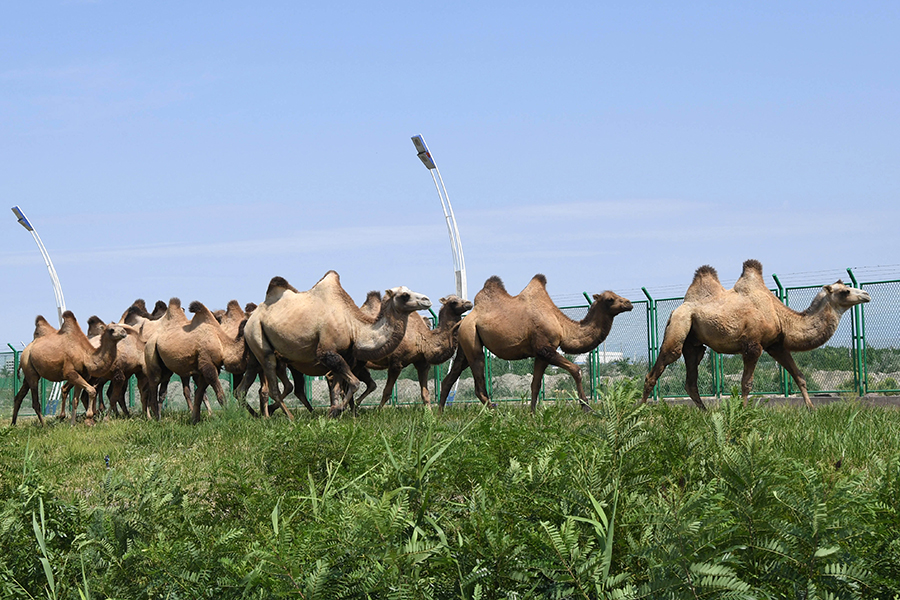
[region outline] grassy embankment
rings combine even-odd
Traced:
[[[333,420],[301,413],[293,424],[282,417],[260,422],[234,406],[193,428],[183,414],[155,423],[138,419],[106,422],[94,426],[0,427],[0,597],[119,598],[367,598],[549,598],[895,598],[900,582],[900,412],[862,407],[850,401],[808,411],[789,408],[743,408],[733,398],[705,415],[692,407],[662,405],[634,408],[634,390],[627,384],[608,389],[594,414],[584,414],[573,405],[543,407],[533,418],[519,404],[488,412],[474,406],[454,406],[441,416],[419,408],[366,410],[358,417]]]

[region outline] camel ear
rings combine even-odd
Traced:
[[[393,289],[389,289],[385,291],[385,298],[383,299],[387,300],[391,299],[394,295],[394,291]]]
[[[593,294],[592,297],[595,302],[600,300],[601,298],[601,294]]]
[[[822,287],[824,289],[826,293],[831,294],[833,290],[833,286],[831,285],[826,285]]]
[[[448,302],[448,298],[447,297],[443,297],[438,301],[442,304],[446,304]]]

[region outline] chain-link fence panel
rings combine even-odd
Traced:
[[[849,310],[841,319],[836,331],[824,345],[809,351],[792,353],[795,362],[806,380],[809,394],[851,392],[856,388],[853,361],[852,318]],[[821,290],[821,286],[808,286],[797,288],[785,288],[786,304],[795,311],[802,312],[809,306]],[[799,389],[788,374],[786,378],[789,395],[799,393]]]
[[[862,359],[865,390],[869,392],[893,395],[900,393],[900,301],[900,281],[861,283],[860,287],[870,293],[871,301],[861,306],[863,330],[861,334],[863,355]]]

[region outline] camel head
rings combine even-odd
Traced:
[[[842,313],[851,307],[860,304],[869,302],[871,298],[868,292],[863,290],[847,286],[840,280],[832,284],[824,286],[821,293],[825,294],[827,302],[833,306],[838,312]]]
[[[600,306],[604,308],[606,312],[612,316],[625,312],[631,311],[633,307],[632,303],[627,299],[620,296],[611,291],[604,291],[602,294],[593,294],[594,303],[600,303]]]
[[[432,304],[430,300],[427,296],[414,292],[404,286],[400,286],[386,290],[383,303],[392,305],[395,310],[400,313],[411,313],[420,310],[428,309]]]
[[[458,319],[466,312],[473,308],[473,302],[465,300],[456,295],[450,295],[439,300],[442,305],[439,316],[439,320],[443,321],[445,317]]]
[[[128,336],[128,331],[123,325],[115,323],[109,323],[104,330],[101,339],[108,338],[116,343]]]

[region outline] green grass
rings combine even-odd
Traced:
[[[706,414],[686,406],[654,405],[636,408],[633,383],[606,388],[594,414],[584,414],[573,404],[542,406],[534,417],[517,405],[486,411],[475,405],[455,405],[441,415],[418,407],[363,411],[358,418],[329,419],[298,412],[297,419],[254,420],[234,405],[193,427],[186,414],[172,413],[159,423],[139,419],[107,421],[91,427],[69,425],[0,427],[0,598],[280,598],[895,598],[900,583],[900,413],[845,401],[816,409],[742,407],[740,400],[728,399]]]

